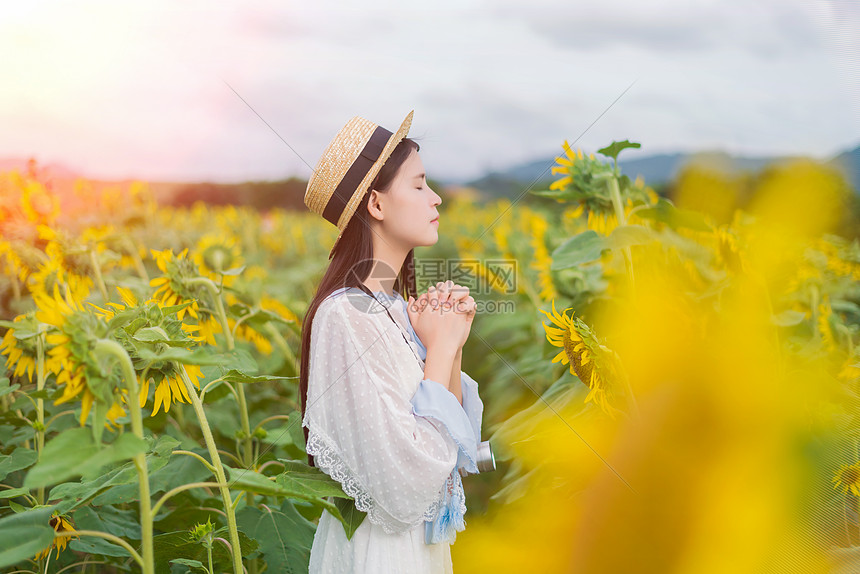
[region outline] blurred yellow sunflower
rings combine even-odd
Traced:
[[[50,524],[57,533],[64,532],[77,532],[73,526],[69,515],[54,513],[50,520]],[[35,558],[38,560],[49,557],[48,556],[55,547],[57,550],[56,558],[59,558],[60,551],[65,549],[68,543],[71,538],[78,538],[75,536],[54,537],[51,545],[38,553]]]
[[[206,234],[198,241],[193,258],[199,269],[201,274],[217,282],[222,280],[222,273],[239,268],[243,265],[240,248],[238,247],[236,238],[231,235],[225,237],[219,234]],[[224,285],[230,286],[235,279],[235,275],[223,275]]]
[[[262,309],[273,312],[277,314],[286,320],[290,321],[294,321],[299,325],[301,325],[301,321],[297,315],[285,305],[278,300],[270,296],[263,294],[260,303]]]
[[[714,229],[715,250],[718,258],[728,270],[734,273],[740,273],[744,272],[747,266],[740,249],[739,242],[736,232],[727,225],[723,225]]]
[[[14,376],[26,375],[32,383],[36,367],[37,353],[36,341],[35,337],[27,337],[20,341],[16,336],[17,328],[9,328],[0,343],[0,354],[6,355],[6,366]],[[37,328],[32,314],[16,316],[13,321],[21,324],[21,331],[35,332]]]
[[[198,318],[198,304],[196,291],[185,286],[182,280],[199,276],[196,266],[192,260],[186,258],[189,248],[185,249],[175,256],[172,249],[160,251],[150,250],[156,261],[158,267],[164,275],[150,280],[150,286],[158,287],[152,297],[167,306],[175,305],[185,301],[193,301],[191,305],[178,312],[178,318],[182,320],[186,312],[194,318]]]
[[[835,489],[842,489],[843,495],[850,490],[853,495],[860,497],[860,462],[849,465],[843,465],[834,475],[832,479]]]
[[[551,172],[554,174],[563,174],[565,176],[553,182],[550,186],[550,190],[564,189],[565,186],[572,182],[572,168],[576,159],[583,159],[583,154],[581,150],[573,151],[566,139],[563,144],[563,148],[565,152],[564,156],[555,157],[555,161],[560,165],[553,166]]]
[[[530,217],[531,231],[531,238],[530,242],[533,250],[533,259],[529,266],[538,272],[538,285],[540,289],[539,297],[543,300],[549,300],[555,298],[557,295],[552,278],[551,269],[552,259],[548,251],[544,238],[549,225],[545,218],[538,214],[534,214]]]
[[[20,198],[22,211],[28,220],[34,223],[53,224],[59,214],[60,210],[59,199],[56,194],[49,191],[42,183],[37,180],[31,179],[21,180],[22,185],[21,189],[22,193]]]
[[[67,252],[61,244],[53,239],[49,239],[45,249],[46,260],[39,264],[38,269],[29,275],[27,285],[32,293],[40,292],[45,293],[52,292],[54,285],[69,285],[73,299],[80,301],[87,298],[94,283],[90,275],[92,270],[90,263],[83,255],[75,250]],[[39,228],[48,229],[44,225]]]
[[[837,348],[834,332],[831,322],[833,315],[832,308],[828,296],[824,295],[822,302],[818,306],[817,330],[820,336],[824,348],[829,352],[834,352]]]
[[[578,377],[590,390],[584,402],[592,401],[613,417],[614,415],[607,399],[608,382],[601,372],[599,344],[586,324],[572,315],[568,316],[567,312],[573,309],[567,308],[561,315],[557,311],[552,300],[552,314],[540,309],[551,320],[551,324],[542,323],[546,333],[547,340],[554,346],[563,349],[551,360],[552,364],[560,361],[565,365],[570,364],[570,373]]]
[[[12,244],[6,240],[0,239],[0,270],[8,277],[16,277],[22,282],[26,282],[27,278],[30,274],[30,270],[15,250]]]

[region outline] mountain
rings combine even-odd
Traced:
[[[701,162],[719,166],[733,172],[749,171],[758,172],[769,164],[795,159],[800,156],[736,156],[720,151],[658,154],[644,157],[635,157],[635,150],[627,150],[620,155],[619,166],[621,172],[632,179],[641,176],[649,186],[661,186],[673,180],[683,166],[692,161]],[[529,186],[533,189],[545,189],[560,176],[551,173],[551,167],[556,165],[555,156],[545,159],[532,161],[517,165],[503,171],[496,171],[462,184],[477,189],[490,196],[503,196],[512,198],[521,194]],[[855,190],[860,191],[860,146],[843,152],[826,162],[839,167]]]
[[[835,157],[829,162],[842,171],[846,178],[856,191],[860,192],[860,145],[852,150],[842,152]]]

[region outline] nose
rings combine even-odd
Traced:
[[[442,200],[441,196],[431,189],[434,199],[432,203],[433,207],[441,204]]]

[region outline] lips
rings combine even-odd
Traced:
[[[435,221],[439,221],[439,216],[438,216],[432,220],[431,219],[431,223]]]

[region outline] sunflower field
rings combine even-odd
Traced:
[[[564,144],[549,189],[533,189],[523,201],[480,202],[465,195],[443,199],[439,243],[415,250],[419,292],[440,279],[439,268],[466,270],[451,280],[469,286],[480,310],[463,355],[463,369],[479,382],[484,405],[483,438],[493,444],[498,470],[466,478],[467,527],[451,550],[457,572],[855,572],[860,564],[860,356],[853,341],[860,328],[860,243],[834,233],[851,191],[837,172],[811,160],[775,165],[748,179],[701,167],[689,168],[675,183],[671,200],[619,173],[618,155],[639,145],[624,140],[587,155]],[[56,193],[32,165],[0,177],[0,572],[306,572],[317,518],[327,509],[352,533],[362,519],[336,481],[307,464],[298,403],[298,370],[302,322],[338,230],[314,214],[195,203],[190,209],[159,205],[146,182],[97,190],[80,179],[74,202]]]

